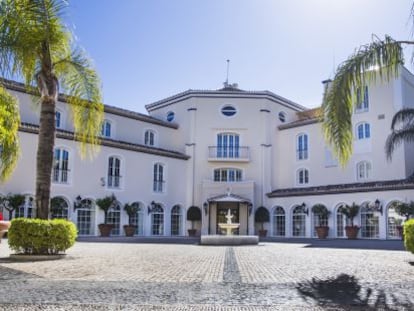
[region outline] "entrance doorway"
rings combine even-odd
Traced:
[[[239,210],[239,203],[237,202],[218,202],[217,204],[216,225],[216,232],[220,235],[225,234],[225,230],[220,229],[218,225],[220,223],[227,223],[227,218],[226,218],[229,208],[232,216],[233,214],[233,218],[231,220],[232,223],[240,223]],[[233,234],[235,235],[239,235],[239,228],[233,230]]]

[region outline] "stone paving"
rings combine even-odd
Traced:
[[[262,243],[258,246],[222,247],[177,244],[105,243],[79,242],[71,249],[64,260],[33,262],[13,262],[8,259],[9,252],[5,239],[0,246],[0,310],[283,310],[414,310],[414,255],[404,251],[351,249],[328,247],[310,247],[303,243]]]

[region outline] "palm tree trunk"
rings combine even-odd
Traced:
[[[44,96],[41,101],[40,126],[38,138],[37,165],[36,192],[36,199],[37,217],[41,219],[48,219],[50,200],[51,177],[52,171],[55,134],[55,100],[53,96]]]

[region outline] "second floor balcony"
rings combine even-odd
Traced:
[[[212,161],[233,162],[250,162],[250,152],[249,147],[245,146],[208,146],[208,161]]]

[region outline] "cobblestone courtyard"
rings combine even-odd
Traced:
[[[10,254],[4,239],[0,246],[0,310],[84,310],[283,310],[346,310],[350,309],[365,310],[414,310],[414,255],[404,251],[349,249],[309,247],[305,244],[291,243],[263,243],[258,246],[234,247],[211,247],[195,245],[169,244],[143,244],[78,242],[67,254],[65,260],[35,262],[12,262],[6,257]]]

